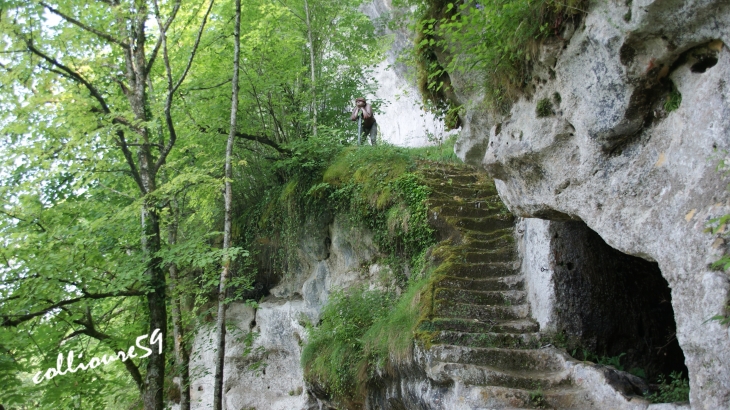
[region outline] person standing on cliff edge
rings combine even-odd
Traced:
[[[378,127],[373,115],[371,106],[364,97],[360,97],[355,100],[356,105],[354,108],[351,117],[351,121],[357,121],[360,113],[362,113],[363,118],[362,127],[362,134],[370,136],[371,145],[375,147]]]

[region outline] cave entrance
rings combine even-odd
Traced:
[[[668,375],[676,370],[687,378],[687,369],[684,356],[676,337],[676,325],[671,300],[671,291],[657,263],[623,253],[611,247],[582,221],[551,222],[552,250],[555,266],[554,277],[557,325],[574,347],[568,351],[576,356],[585,356],[589,351],[593,358],[578,357],[595,361],[603,359],[620,357],[620,368],[653,381],[660,374]]]

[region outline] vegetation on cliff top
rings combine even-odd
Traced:
[[[584,12],[586,0],[502,0],[485,2],[470,0],[460,4],[446,0],[431,0],[424,2],[411,0],[404,2],[416,6],[415,19],[416,43],[413,58],[416,64],[419,89],[430,106],[443,113],[455,112],[458,103],[451,87],[450,73],[458,72],[475,80],[472,84],[484,93],[487,106],[493,111],[505,112],[531,81],[531,70],[542,42],[550,37],[559,38],[564,25]]]
[[[323,170],[353,135],[353,124],[341,108],[372,89],[369,64],[380,59],[380,43],[371,21],[357,9],[360,1],[319,0],[291,1],[246,0],[243,5],[239,109],[232,183],[234,194],[233,252],[220,252],[226,135],[231,106],[233,0],[186,3],[175,0],[118,0],[91,2],[57,0],[45,2],[9,1],[0,6],[0,241],[0,402],[4,407],[162,409],[165,404],[186,400],[173,379],[184,375],[197,324],[212,317],[209,303],[216,292],[221,260],[236,253],[234,280],[228,288],[227,300],[255,297],[250,285],[257,249],[244,259],[249,230],[242,218],[272,203],[271,219],[279,210],[274,195],[285,205],[319,168]],[[125,350],[156,327],[166,335],[162,353],[52,378],[53,382],[34,384],[31,376],[56,366],[57,354],[72,350],[89,358]],[[255,219],[266,227],[266,218]]]

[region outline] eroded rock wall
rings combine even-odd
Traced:
[[[725,408],[730,401],[730,337],[727,327],[706,319],[723,312],[730,292],[730,280],[726,273],[709,268],[726,249],[723,240],[704,231],[710,219],[730,212],[725,176],[715,168],[730,149],[730,49],[730,4],[726,1],[624,0],[620,1],[591,1],[585,18],[575,32],[563,33],[564,41],[547,46],[538,65],[532,96],[519,99],[507,117],[496,121],[483,114],[470,121],[481,124],[462,137],[456,152],[466,159],[481,157],[481,164],[497,181],[498,192],[513,213],[522,217],[582,221],[614,249],[656,263],[669,284],[679,340],[689,370],[692,408],[705,409]],[[674,86],[683,97],[679,108],[669,113],[664,105]],[[543,98],[553,101],[552,114],[541,119],[536,115],[536,103]]]
[[[539,318],[542,331],[561,335],[553,338],[579,353],[590,352],[594,361],[597,357],[617,357],[623,370],[639,372],[653,381],[660,374],[666,375],[676,371],[686,375],[685,358],[676,340],[676,327],[671,301],[671,292],[656,263],[622,253],[608,246],[601,238],[581,221],[550,221],[538,219],[525,219],[520,225],[521,247],[526,254],[522,267],[534,317]]]
[[[229,330],[226,342],[226,354],[224,372],[224,409],[260,409],[283,410],[320,408],[320,404],[307,391],[300,362],[301,352],[306,335],[305,322],[317,323],[322,309],[332,291],[364,283],[376,286],[388,278],[387,269],[375,263],[377,252],[371,234],[361,228],[353,228],[344,217],[325,217],[308,221],[299,242],[297,267],[262,300],[255,309],[240,303],[234,303],[227,310]],[[194,342],[192,395],[193,409],[206,409],[212,406],[214,362],[214,329],[200,331]],[[249,332],[253,332],[252,344],[245,341]]]
[[[391,0],[374,0],[363,5],[362,10],[376,25],[389,44],[383,61],[375,62],[373,77],[377,84],[377,88],[372,95],[366,96],[370,100],[380,100],[379,110],[375,115],[378,123],[380,136],[384,141],[399,146],[416,147],[433,145],[456,132],[446,130],[443,120],[424,110],[422,100],[416,86],[415,70],[398,60],[400,56],[412,47],[412,34],[404,27],[391,29],[386,22],[402,11],[394,7]]]

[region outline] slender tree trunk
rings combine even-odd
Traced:
[[[157,255],[161,247],[159,215],[153,204],[145,203],[143,211],[144,218],[145,252],[148,256],[148,267],[146,275],[151,291],[147,296],[151,335],[157,328],[161,333],[163,344],[162,352],[154,348],[148,359],[147,370],[145,381],[145,390],[143,396],[144,410],[163,410],[163,395],[165,364],[165,339],[164,335],[167,329],[166,291],[165,274],[160,259]]]
[[[172,263],[169,267],[170,285],[170,291],[172,299],[171,309],[173,326],[174,350],[176,362],[176,372],[180,380],[180,388],[181,392],[180,403],[180,410],[190,410],[190,400],[191,396],[190,391],[189,356],[188,350],[184,343],[184,329],[182,319],[181,296],[178,285],[180,280],[176,264]],[[173,221],[168,227],[168,241],[171,246],[176,244],[178,224],[177,221],[177,214],[178,210],[173,201]]]
[[[312,96],[313,118],[313,123],[312,127],[313,131],[313,136],[317,136],[317,111],[316,88],[315,63],[313,37],[310,15],[308,4],[308,0],[304,0],[304,4],[308,38],[309,44],[310,62],[311,80]]]
[[[240,42],[241,6],[241,0],[236,0],[235,4],[234,49],[230,127],[226,150],[225,171],[225,210],[224,233],[224,250],[231,249],[232,202],[232,188],[231,184],[232,174],[232,157],[233,145],[236,132],[239,88]],[[223,390],[223,377],[225,350],[225,308],[226,286],[230,273],[231,258],[227,255],[224,261],[220,279],[218,301],[218,313],[216,330],[218,337],[214,390],[214,399],[213,410],[222,410]]]

